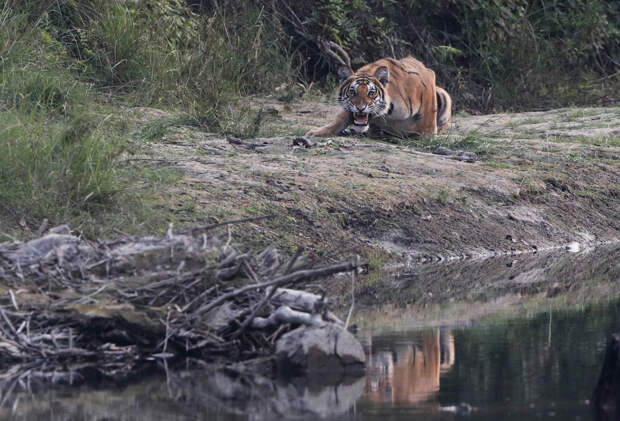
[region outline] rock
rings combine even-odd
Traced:
[[[467,151],[460,151],[457,155],[458,159],[467,162],[474,162],[478,160],[478,157],[476,153]]]
[[[354,336],[341,326],[330,323],[322,327],[300,327],[282,336],[276,343],[276,361],[278,372],[304,372],[308,373],[327,372],[331,374],[340,373],[363,373],[365,356],[362,346]]]
[[[620,413],[620,333],[615,333],[610,336],[606,349],[601,372],[593,397],[592,401],[595,408],[609,419],[618,419],[617,417]]]
[[[199,373],[192,371],[178,371],[170,374],[173,393],[184,398],[184,404],[193,408],[209,407],[210,413],[216,413],[214,408],[224,413],[238,413],[241,419],[247,419],[250,413],[250,419],[260,420],[291,419],[301,420],[345,419],[364,392],[365,381],[364,377],[353,378],[347,377],[334,384],[324,384],[322,375],[318,383],[306,378],[296,378],[290,381],[283,381],[258,374],[253,369],[237,372],[233,369],[207,366]]]
[[[447,156],[449,155],[453,155],[455,152],[452,150],[448,148],[442,146],[438,146],[433,152],[434,154]]]

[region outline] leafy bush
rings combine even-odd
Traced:
[[[488,110],[495,108],[538,108],[595,101],[601,97],[611,102],[618,101],[619,64],[620,6],[612,0],[509,0],[415,0],[392,2],[373,0],[321,0],[317,2],[280,0],[278,13],[288,32],[294,36],[294,45],[303,50],[306,58],[305,69],[317,78],[324,76],[328,69],[328,62],[318,49],[316,39],[320,36],[337,41],[350,51],[354,63],[358,66],[385,56],[415,55],[436,71],[439,83],[447,87],[461,107]]]

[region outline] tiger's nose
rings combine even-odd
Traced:
[[[358,105],[356,106],[358,110],[359,112],[360,110],[360,112],[364,110],[366,107],[366,105]]]

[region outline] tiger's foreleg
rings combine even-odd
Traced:
[[[339,133],[349,126],[353,122],[351,112],[343,110],[338,113],[334,122],[325,126],[315,129],[311,130],[306,133],[306,136],[327,136],[334,135]]]

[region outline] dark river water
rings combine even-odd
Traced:
[[[605,345],[610,333],[620,331],[620,301],[607,299],[593,303],[567,304],[562,310],[545,308],[484,317],[475,321],[430,328],[412,328],[402,324],[382,326],[380,330],[362,330],[358,336],[368,354],[366,376],[357,378],[270,379],[259,375],[214,368],[158,367],[114,381],[94,370],[77,371],[74,376],[48,374],[46,378],[20,374],[5,372],[0,378],[0,419],[39,420],[229,420],[323,419],[344,420],[598,420],[589,403],[601,369]],[[51,387],[50,380],[62,384]]]
[[[620,302],[589,306],[570,311],[542,312],[529,317],[496,321],[485,321],[473,326],[387,333],[372,337],[372,354],[363,394],[356,406],[358,419],[379,420],[448,420],[467,414],[469,420],[522,420],[531,419],[584,420],[595,419],[589,404],[600,370],[608,333],[620,330]]]

